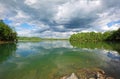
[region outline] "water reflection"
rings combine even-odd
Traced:
[[[120,64],[119,55],[117,51],[113,50],[113,49],[110,45],[106,44],[98,44],[99,46],[92,44],[88,44],[84,45],[80,44],[82,46],[78,46],[72,43],[72,45],[68,42],[70,41],[44,41],[40,42],[21,42],[17,43],[17,48],[16,52],[15,49],[13,52],[14,54],[9,55],[7,59],[3,61],[5,63],[1,63],[0,66],[0,79],[59,79],[58,77],[62,76],[66,74],[69,74],[76,71],[81,68],[101,68],[105,70],[108,74],[112,76],[113,75],[116,79],[120,79],[120,78],[118,75],[119,72],[120,74],[120,68],[118,67]],[[4,51],[4,47],[0,49],[0,50]],[[10,50],[10,46],[8,49]],[[13,47],[15,46],[10,45]],[[7,50],[6,52],[8,52]]]
[[[14,43],[11,43],[7,44],[0,44],[0,63],[5,61],[6,60],[12,55],[15,53],[16,49],[16,44]]]
[[[104,72],[106,72],[110,75],[114,77],[116,79],[120,79],[119,75],[120,71],[120,67],[119,69],[120,63],[120,43],[112,42],[85,42],[79,43],[75,41],[72,41],[70,42],[73,47],[75,48],[88,49],[86,50],[90,49],[88,50],[96,53],[100,53],[99,54],[98,56],[103,60],[100,60],[100,61],[104,60],[103,61],[106,63],[100,67],[102,69],[106,71]]]
[[[113,60],[117,60],[120,61],[120,55],[119,55],[120,52],[119,50],[120,50],[120,43],[116,43],[116,42],[81,42],[81,43],[79,43],[75,41],[70,41],[71,44],[74,47],[82,48],[85,49],[86,47],[87,49],[92,49],[92,50],[95,50],[95,49],[101,49],[101,50],[104,50],[104,53],[106,53],[106,56],[107,56]],[[106,51],[106,52],[105,52]]]
[[[116,52],[120,53],[120,43],[114,42],[79,42],[81,43],[74,41],[70,41],[70,44],[74,47],[82,48],[86,48],[95,49],[95,48],[100,49],[113,50],[118,51]]]
[[[120,60],[120,55],[118,53],[108,52],[106,53],[108,53],[107,56],[115,60],[119,60],[118,61]]]

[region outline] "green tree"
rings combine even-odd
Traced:
[[[101,32],[96,33],[94,32],[80,33],[75,34],[71,35],[70,40],[71,41],[85,42],[90,42],[90,41],[94,42],[99,41],[120,41],[120,28],[116,31],[108,31],[104,33],[99,33]]]
[[[2,21],[4,20],[0,20],[0,41],[16,41],[17,39],[17,33],[6,24]]]
[[[120,27],[118,30],[113,32],[106,40],[111,41],[120,41]]]

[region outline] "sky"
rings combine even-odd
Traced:
[[[119,28],[120,28],[120,0],[0,0],[0,19],[3,19],[6,24],[7,24],[17,31],[19,37],[20,36],[36,37],[49,38],[69,38],[72,34],[80,32],[92,32],[90,31],[99,32],[103,32],[107,31],[116,30]]]

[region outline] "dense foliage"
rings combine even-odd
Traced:
[[[87,42],[92,41],[120,41],[120,29],[116,30],[118,31],[108,31],[104,33],[100,33],[99,31],[99,33],[91,32],[83,33],[79,33],[71,35],[70,40],[71,41],[78,41],[80,42],[85,41],[85,42],[89,41]]]
[[[14,30],[13,32],[13,28],[12,30],[8,25],[3,22],[3,20],[0,20],[0,41],[16,41],[17,35],[17,34]]]
[[[112,41],[120,41],[120,27],[118,30],[113,32],[112,35],[111,35],[105,40]]]

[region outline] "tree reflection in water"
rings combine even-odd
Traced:
[[[0,63],[1,63],[6,60],[15,53],[16,49],[17,48],[15,43],[8,43],[6,44],[0,44]]]

